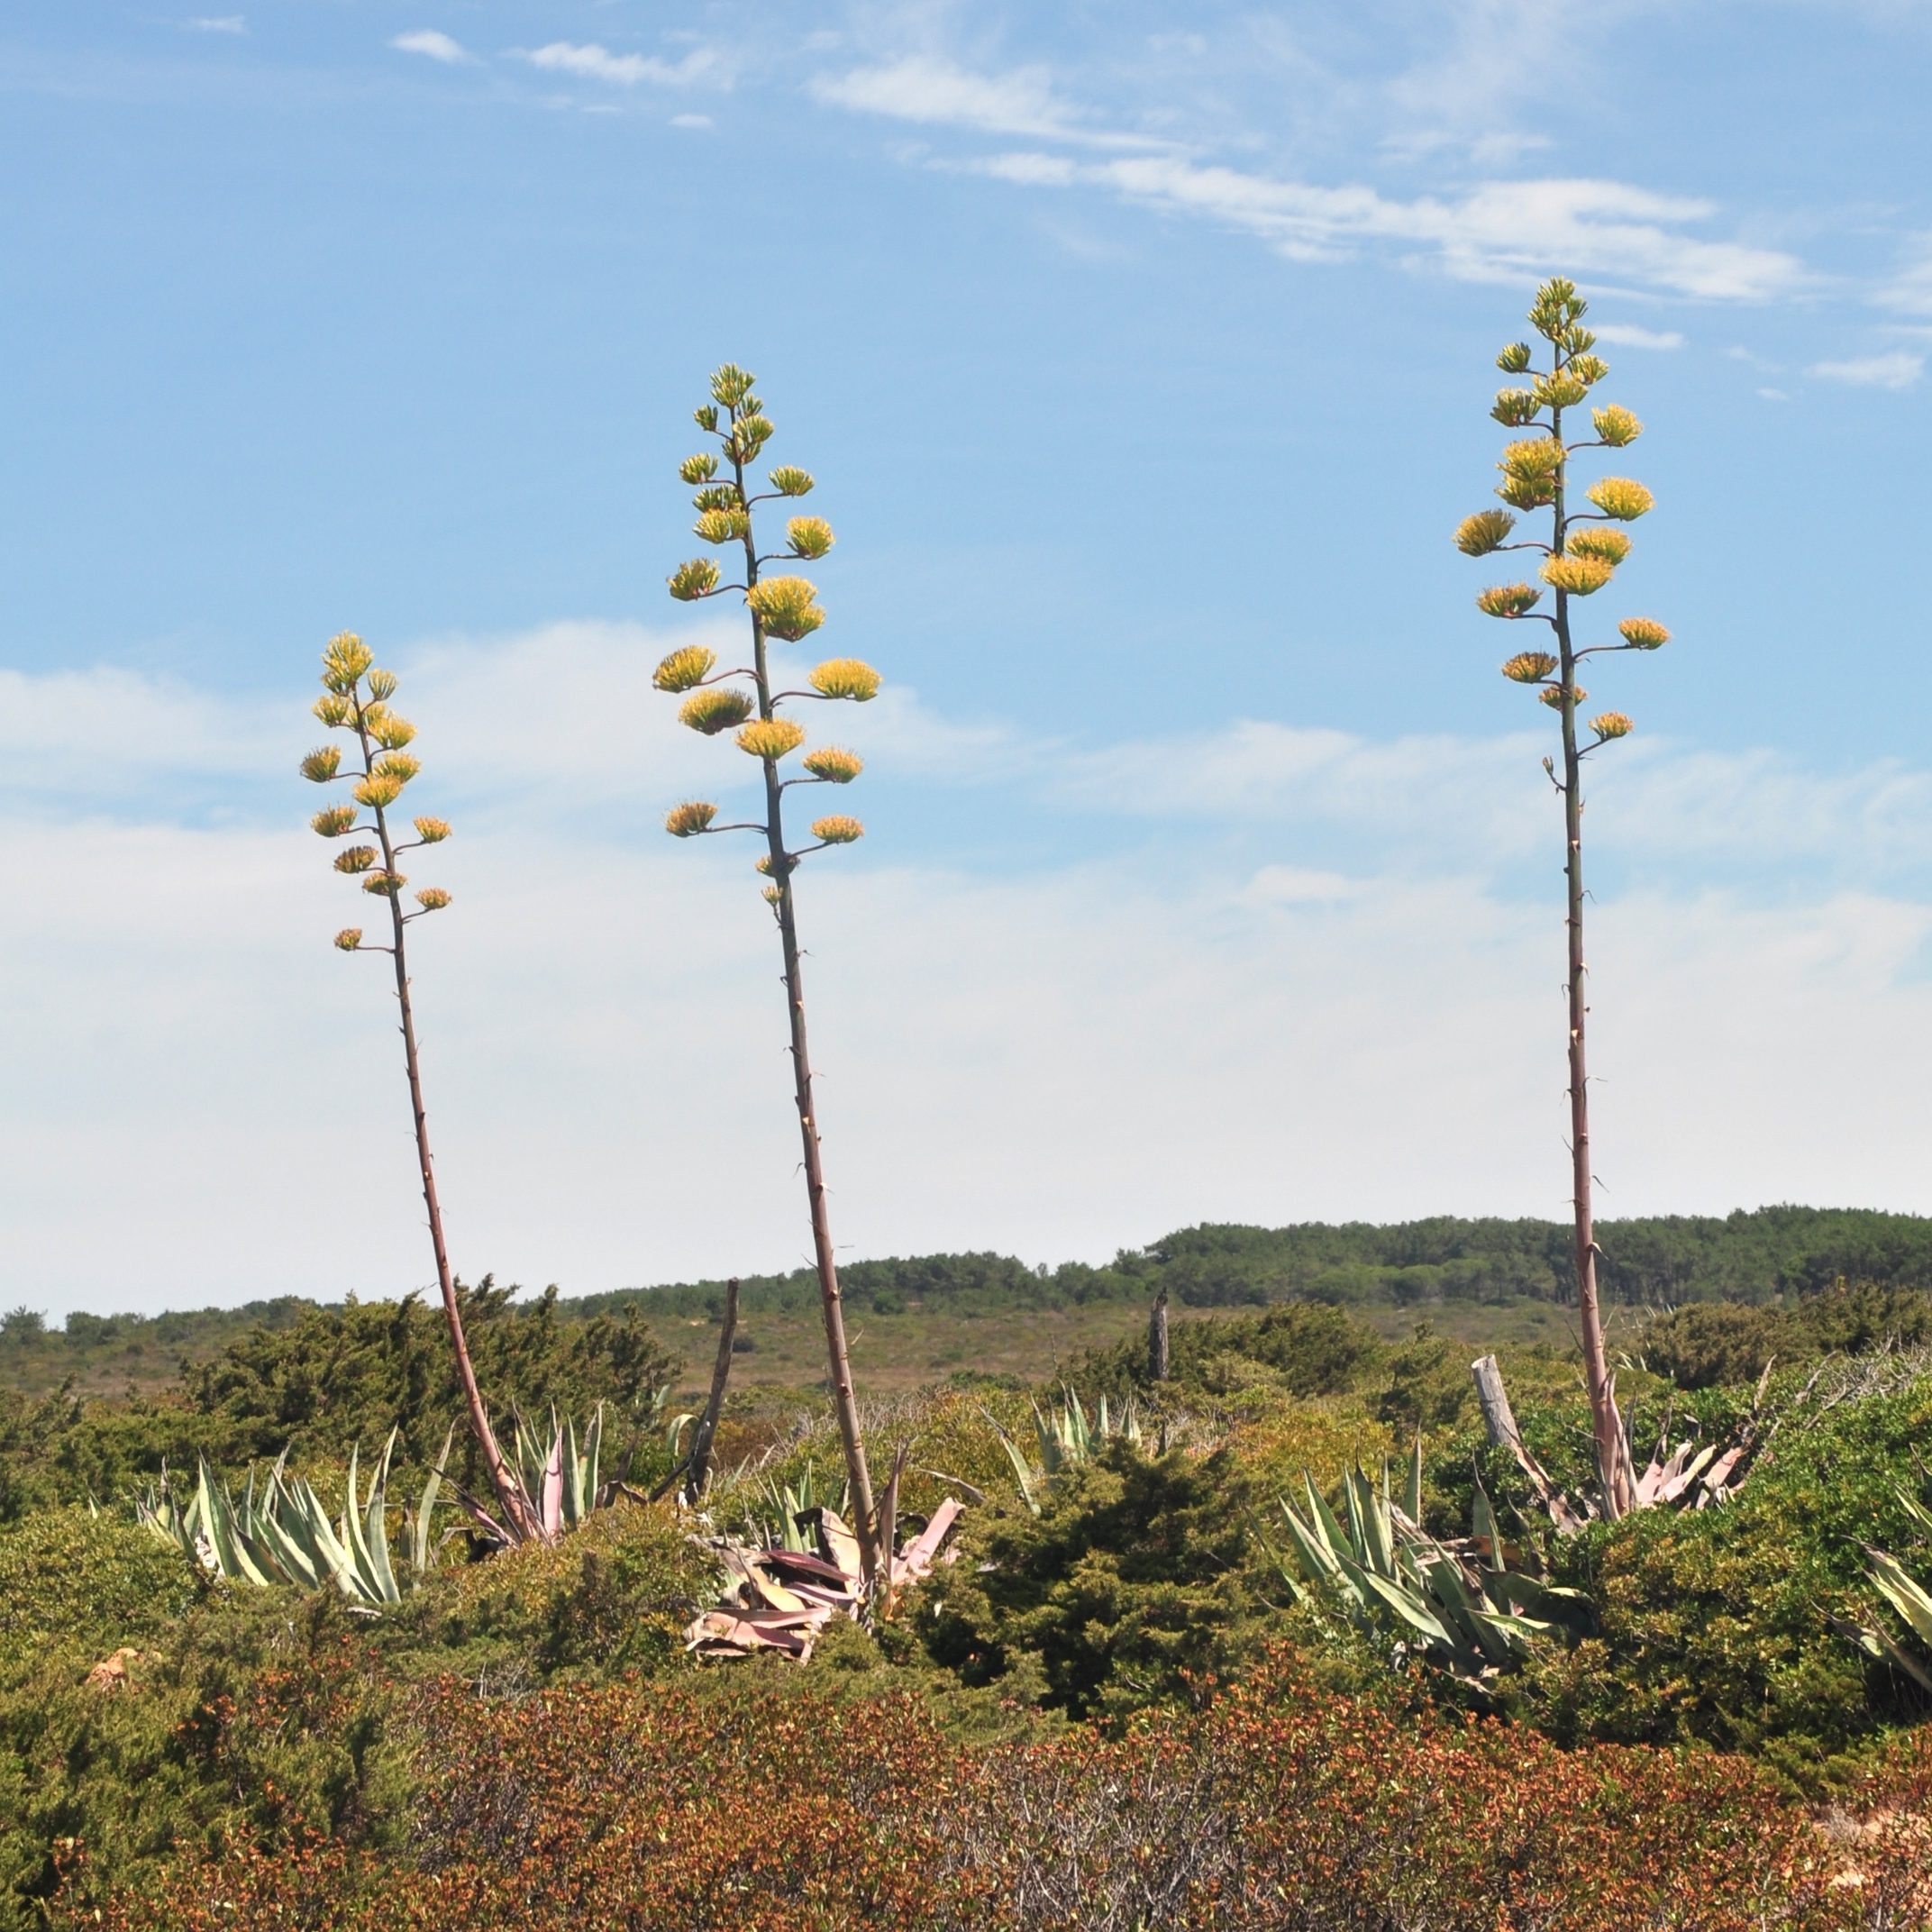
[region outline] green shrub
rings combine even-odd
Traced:
[[[1115,1437],[1090,1462],[1077,1465],[1051,1488],[1037,1518],[1021,1508],[993,1507],[972,1519],[959,1559],[930,1589],[917,1616],[928,1654],[970,1686],[1002,1682],[1015,1696],[1081,1717],[1107,1717],[1201,1694],[1204,1678],[1230,1673],[1260,1643],[1268,1611],[1247,1581],[1249,1490],[1232,1456],[1226,1450],[1199,1461],[1177,1449],[1155,1458]]]

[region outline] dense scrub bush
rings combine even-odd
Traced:
[[[1932,1299],[1918,1289],[1840,1280],[1784,1308],[1719,1303],[1695,1303],[1659,1317],[1642,1331],[1636,1344],[1644,1367],[1689,1390],[1753,1381],[1773,1359],[1787,1365],[1812,1362],[1829,1353],[1863,1353],[1886,1344],[1918,1346],[1932,1339]]]
[[[126,1928],[249,1924],[557,1932],[587,1925],[652,1928],[895,1926],[904,1932],[1127,1932],[1134,1927],[1324,1932],[1424,1925],[1448,1932],[1599,1932],[1608,1925],[1738,1932],[1775,1925],[1816,1932],[1925,1926],[1926,1836],[1898,1827],[1831,1839],[1745,1763],[1606,1747],[1571,1754],[1491,1725],[1402,1718],[1371,1703],[1335,1698],[1280,1658],[1207,1711],[1152,1718],[1107,1740],[1077,1730],[1054,1743],[975,1751],[949,1744],[914,1699],[840,1696],[807,1682],[775,1693],[764,1681],[694,1696],[627,1686],[488,1701],[451,1682],[427,1692],[408,1718],[423,1783],[408,1864],[379,1861],[324,1841],[289,1859],[244,1837],[212,1861],[188,1861],[110,1907],[104,1922]],[[1917,1758],[1893,1767],[1892,1785],[1912,1791]]]
[[[370,1451],[396,1426],[403,1431],[396,1464],[404,1479],[433,1460],[462,1403],[442,1313],[410,1297],[400,1302],[305,1306],[279,1326],[254,1327],[186,1373],[180,1390],[165,1398],[84,1401],[68,1389],[32,1399],[0,1390],[0,1522],[52,1502],[122,1499],[132,1486],[158,1478],[163,1464],[192,1473],[198,1454],[228,1470],[292,1449],[298,1460],[340,1463],[358,1439]],[[634,1472],[649,1477],[662,1464],[647,1405],[679,1369],[634,1314],[571,1323],[559,1317],[554,1290],[521,1306],[488,1280],[461,1294],[477,1372],[497,1411],[544,1415],[552,1402],[582,1417],[599,1399],[610,1404],[606,1461],[614,1472],[634,1441],[640,1455]],[[481,1481],[472,1437],[460,1428],[451,1469],[474,1490]]]
[[[42,1592],[47,1616],[0,1625],[0,1932],[41,1924],[39,1905],[55,1887],[62,1840],[79,1839],[88,1854],[74,1896],[90,1900],[172,1855],[194,1855],[240,1836],[275,1858],[318,1830],[337,1846],[396,1847],[412,1811],[410,1762],[391,1743],[396,1710],[407,1705],[413,1683],[453,1671],[468,1683],[524,1693],[554,1681],[600,1681],[633,1672],[685,1674],[682,1627],[715,1588],[713,1570],[668,1511],[624,1507],[599,1514],[587,1529],[555,1546],[527,1545],[487,1563],[452,1567],[378,1620],[356,1616],[333,1591],[240,1589],[200,1581],[179,1556],[138,1528],[72,1510],[41,1513],[0,1539],[0,1580]],[[122,1651],[132,1651],[114,1688],[88,1683],[88,1667]]]
[[[1247,1571],[1249,1487],[1226,1451],[1199,1460],[1178,1449],[1153,1457],[1117,1439],[1052,1487],[1037,1518],[1020,1505],[991,1507],[971,1524],[959,1561],[929,1590],[920,1617],[927,1654],[970,1686],[999,1682],[1017,1697],[1082,1717],[1116,1716],[1150,1704],[1198,1694],[1197,1680],[1228,1673],[1257,1648],[1267,1606],[1253,1594]]]

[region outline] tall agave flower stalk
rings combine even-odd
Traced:
[[[1536,370],[1528,343],[1511,343],[1497,359],[1506,374],[1528,376],[1531,387],[1502,389],[1490,415],[1519,436],[1504,448],[1498,494],[1511,509],[1489,509],[1464,519],[1454,535],[1458,548],[1473,558],[1513,549],[1541,552],[1540,588],[1523,581],[1486,588],[1476,600],[1483,613],[1508,623],[1546,623],[1555,649],[1520,652],[1500,667],[1507,679],[1536,689],[1542,702],[1558,715],[1562,777],[1551,757],[1543,763],[1563,801],[1566,844],[1568,1051],[1575,1256],[1586,1378],[1606,1512],[1616,1518],[1634,1506],[1629,1456],[1605,1353],[1599,1302],[1586,1063],[1587,975],[1583,938],[1582,762],[1591,753],[1630,733],[1633,722],[1619,711],[1603,711],[1580,729],[1579,710],[1588,696],[1576,680],[1582,660],[1608,652],[1656,651],[1669,640],[1664,626],[1646,617],[1625,618],[1617,627],[1619,642],[1577,644],[1572,631],[1575,603],[1608,587],[1633,546],[1623,528],[1654,506],[1651,491],[1627,478],[1602,477],[1581,494],[1587,507],[1577,507],[1567,463],[1581,450],[1627,448],[1642,431],[1636,415],[1616,405],[1593,407],[1590,437],[1565,442],[1564,413],[1578,411],[1608,372],[1582,319],[1587,306],[1570,281],[1554,278],[1540,288],[1527,319],[1547,345],[1549,367]],[[1548,541],[1509,541],[1517,521],[1510,510],[1549,515]],[[1538,610],[1546,590],[1554,594],[1554,611]]]
[[[398,681],[393,673],[374,667],[372,653],[359,636],[346,632],[332,639],[324,654],[323,695],[313,710],[327,728],[348,734],[354,748],[346,771],[340,745],[331,744],[310,752],[300,764],[303,776],[318,784],[349,781],[355,803],[327,806],[311,820],[313,829],[325,839],[356,838],[333,860],[336,871],[360,880],[363,890],[390,906],[389,945],[366,943],[361,927],[347,927],[333,941],[345,952],[384,952],[392,958],[419,1167],[440,1290],[469,1422],[505,1518],[497,1529],[509,1540],[521,1541],[542,1535],[542,1521],[492,1428],[469,1355],[448,1253],[431,1151],[406,952],[407,925],[450,905],[451,894],[437,887],[415,892],[415,911],[404,911],[405,876],[397,867],[401,854],[441,843],[451,834],[448,823],[424,816],[413,819],[415,837],[399,841],[388,817],[422,767],[409,750],[416,727],[389,708]],[[359,807],[372,813],[372,824],[362,821]]]
[[[784,816],[787,792],[799,787],[848,784],[861,775],[861,761],[851,752],[830,744],[807,752],[789,777],[784,761],[805,743],[807,732],[783,707],[796,702],[869,701],[880,687],[879,673],[857,660],[835,659],[818,664],[801,690],[777,690],[769,653],[770,641],[798,643],[820,629],[825,617],[812,583],[797,574],[763,574],[766,566],[822,560],[834,543],[831,526],[817,516],[794,515],[786,524],[783,549],[761,554],[754,532],[754,510],[761,503],[803,498],[815,486],[811,475],[789,465],[771,468],[761,492],[750,474],[774,432],[747,372],[727,364],[710,378],[711,401],[695,411],[695,421],[719,446],[682,462],[679,478],[696,488],[697,534],[709,544],[742,553],[743,580],[725,582],[718,562],[704,557],[683,563],[668,581],[672,597],[688,604],[730,593],[742,594],[750,619],[751,663],[720,672],[714,652],[697,644],[670,652],[654,672],[656,688],[683,697],[679,720],[707,737],[733,732],[737,747],[760,763],[765,809],[761,820],[720,825],[715,803],[688,800],[668,814],[665,829],[681,839],[731,830],[761,834],[766,848],[757,863],[780,938],[798,1118],[833,1396],[843,1448],[863,1571],[868,1581],[880,1574],[877,1517],[858,1417],[832,1238],[808,1048],[793,876],[807,854],[858,840],[864,829],[857,819],[835,813],[811,822],[811,844],[788,846]]]

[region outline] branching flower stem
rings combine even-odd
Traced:
[[[1555,589],[1554,629],[1559,652],[1565,852],[1569,1098],[1572,1178],[1573,1239],[1585,1378],[1599,1462],[1610,1512],[1620,1517],[1630,1508],[1622,1426],[1608,1368],[1600,1311],[1594,1230],[1587,1062],[1588,971],[1584,950],[1581,758],[1577,729],[1576,662],[1566,590]],[[1553,513],[1552,555],[1565,555],[1564,469],[1558,468]],[[1551,434],[1562,442],[1562,409],[1554,408]],[[1563,352],[1558,348],[1556,367],[1563,367]]]
[[[1608,371],[1582,320],[1586,306],[1571,282],[1553,278],[1539,291],[1529,319],[1552,349],[1550,369],[1535,370],[1528,343],[1511,343],[1497,360],[1501,369],[1531,378],[1533,387],[1500,391],[1490,415],[1508,428],[1526,433],[1505,448],[1499,496],[1516,510],[1552,512],[1549,543],[1509,542],[1517,517],[1493,508],[1466,518],[1455,533],[1457,547],[1472,557],[1525,548],[1544,553],[1537,575],[1554,594],[1554,615],[1535,609],[1544,592],[1527,583],[1494,586],[1476,599],[1486,615],[1512,623],[1532,618],[1549,624],[1557,652],[1520,652],[1500,667],[1507,679],[1536,688],[1560,718],[1562,776],[1549,758],[1544,767],[1563,797],[1565,832],[1567,1060],[1575,1262],[1582,1349],[1605,1514],[1618,1518],[1636,1504],[1634,1476],[1604,1347],[1594,1219],[1587,1062],[1588,970],[1584,949],[1581,765],[1591,753],[1632,732],[1631,720],[1620,712],[1606,712],[1588,721],[1589,742],[1579,738],[1577,670],[1583,659],[1607,652],[1657,650],[1670,638],[1665,627],[1648,618],[1627,618],[1617,626],[1622,642],[1577,646],[1572,634],[1572,601],[1605,588],[1631,551],[1631,540],[1620,528],[1646,514],[1654,500],[1646,488],[1627,478],[1602,478],[1585,493],[1595,512],[1567,509],[1568,461],[1584,449],[1622,450],[1641,434],[1642,425],[1629,411],[1615,405],[1591,410],[1595,437],[1564,444],[1563,413],[1581,405]]]
[[[868,1580],[879,1572],[874,1498],[860,1428],[826,1195],[810,1059],[792,876],[796,862],[787,852],[783,829],[783,786],[774,759],[761,759],[767,805],[766,830],[770,876],[776,889],[774,909],[780,935],[796,1100],[833,1399],[848,1472],[856,1532]],[[766,632],[756,608],[750,610],[753,644],[753,676],[761,719],[774,716]],[[747,589],[758,583],[760,562],[748,517],[743,540]],[[731,459],[741,501],[750,503],[743,456],[734,453]]]
[[[371,672],[367,696],[361,680],[371,661],[360,640],[346,633],[332,642],[324,661],[330,694],[316,708],[327,724],[351,733],[360,757],[360,773],[340,773],[337,751],[314,753],[304,764],[305,776],[327,784],[340,776],[354,779],[357,803],[372,811],[381,867],[367,845],[343,852],[336,869],[363,878],[364,890],[387,899],[391,911],[391,944],[365,947],[360,929],[347,929],[336,942],[346,952],[385,952],[392,957],[419,1171],[436,1267],[438,1286],[470,1426],[506,1520],[500,1526],[513,1542],[542,1538],[542,1518],[496,1437],[471,1359],[449,1254],[432,1153],[406,956],[406,926],[450,902],[447,892],[428,889],[416,895],[420,910],[406,913],[401,900],[406,880],[396,866],[401,854],[447,837],[448,825],[432,819],[417,819],[418,839],[398,842],[386,816],[418,768],[415,760],[397,756],[415,733],[387,706],[396,681],[388,673]],[[319,815],[314,828],[332,839],[367,834],[352,808],[340,807]]]
[[[700,427],[717,439],[728,480],[720,480],[719,456],[706,452],[679,466],[684,482],[699,485],[696,533],[713,545],[743,544],[744,581],[724,585],[716,564],[702,558],[681,565],[669,581],[671,596],[688,603],[734,591],[744,597],[752,627],[752,665],[718,675],[710,648],[695,644],[670,653],[653,677],[657,689],[686,695],[681,721],[708,736],[735,728],[737,746],[761,759],[766,819],[757,827],[719,825],[715,805],[693,799],[667,816],[666,830],[681,838],[740,828],[761,831],[767,849],[759,864],[779,934],[797,1108],[834,1407],[845,1457],[852,1515],[868,1587],[884,1582],[889,1564],[861,1436],[833,1241],[807,1032],[793,874],[806,855],[862,836],[860,821],[837,814],[813,823],[814,843],[789,850],[784,826],[785,793],[797,784],[850,783],[863,769],[856,755],[836,747],[819,747],[801,761],[808,776],[781,779],[779,766],[807,735],[780,708],[790,698],[868,701],[879,688],[878,673],[851,659],[827,661],[810,673],[810,690],[774,690],[769,652],[771,639],[797,643],[824,624],[813,585],[799,576],[761,577],[764,564],[822,559],[834,542],[830,526],[818,517],[797,516],[787,524],[788,550],[761,556],[752,529],[753,507],[770,497],[802,497],[814,485],[805,471],[785,466],[770,471],[770,492],[753,494],[747,470],[773,433],[745,371],[726,364],[711,378],[712,401],[695,413]],[[751,688],[724,687],[742,678]]]

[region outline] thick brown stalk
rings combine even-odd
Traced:
[[[782,818],[783,788],[775,760],[762,760],[767,801],[768,870],[777,895],[775,907],[779,930],[803,1159],[828,1360],[828,1378],[843,1452],[864,1579],[869,1585],[881,1576],[874,1501],[851,1372],[841,1293],[831,1232],[810,1063],[790,863],[786,852]],[[755,675],[761,718],[773,716],[764,627],[755,611],[752,614]],[[758,581],[758,558],[748,522],[744,541],[748,588]],[[734,460],[740,503],[750,503],[743,463]]]
[[[697,1422],[685,1468],[685,1499],[694,1505],[700,1500],[707,1479],[713,1444],[728,1384],[736,1335],[740,1284],[738,1278],[729,1279],[712,1380],[706,1406]]]
[[[542,1531],[527,1503],[520,1480],[508,1466],[492,1429],[469,1355],[448,1254],[431,1153],[406,957],[406,920],[398,890],[387,894],[392,914],[393,954],[412,1112],[423,1189],[437,1271],[438,1284],[471,1426],[512,1535],[521,1539],[538,1538]],[[395,851],[381,807],[375,814],[385,872],[396,876]],[[365,771],[372,761],[367,735],[362,738]]]
[[[1583,879],[1581,838],[1583,806],[1576,724],[1575,656],[1570,630],[1567,593],[1556,590],[1554,626],[1559,644],[1565,835],[1569,1098],[1572,1164],[1574,1249],[1586,1382],[1605,1508],[1613,1520],[1627,1513],[1631,1505],[1622,1446],[1622,1426],[1606,1362],[1597,1276],[1598,1250],[1594,1240],[1586,1043],[1587,975],[1583,937]],[[1559,469],[1554,503],[1554,554],[1563,554],[1565,530],[1563,472]],[[1553,434],[1561,440],[1561,410],[1554,411]]]

